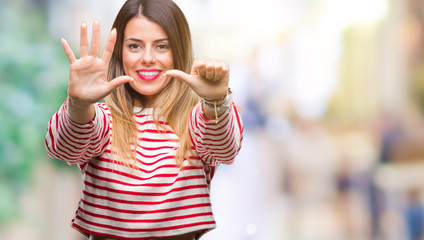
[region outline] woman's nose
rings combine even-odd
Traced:
[[[155,63],[155,59],[154,55],[152,51],[152,49],[149,49],[147,47],[143,53],[142,58],[142,63],[147,65]]]

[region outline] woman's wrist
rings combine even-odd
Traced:
[[[214,108],[215,106],[218,107],[227,104],[229,104],[230,100],[230,99],[232,92],[230,88],[228,88],[227,93],[223,96],[219,98],[214,99],[210,99],[202,98],[202,101],[208,106]]]
[[[73,100],[72,98],[68,97],[67,106],[67,114],[71,121],[78,124],[84,124],[88,123],[94,119],[95,117],[95,113],[94,104],[82,104],[77,101]]]
[[[204,106],[204,108],[211,111],[215,111],[216,108],[216,111],[220,112],[223,110],[225,110],[229,108],[230,102],[227,96],[224,96],[226,97],[222,100],[217,100],[213,101],[205,99],[202,99]]]
[[[211,119],[215,118],[216,119],[216,123],[218,123],[218,117],[223,113],[230,107],[231,97],[231,93],[232,93],[230,89],[228,89],[228,91],[226,95],[220,98],[212,100],[208,99],[202,98],[202,106],[204,115],[207,119]]]

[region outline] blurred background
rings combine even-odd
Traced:
[[[188,19],[191,27],[196,57],[210,56],[227,61],[231,67],[231,85],[236,103],[241,107],[245,126],[243,147],[233,166],[220,166],[212,184],[212,201],[218,228],[207,234],[203,239],[256,240],[422,240],[424,223],[424,117],[424,0],[413,0],[176,0]],[[83,240],[81,236],[69,226],[75,212],[81,189],[81,179],[77,167],[69,167],[61,161],[48,158],[44,149],[44,138],[48,121],[66,97],[69,66],[60,42],[61,37],[67,39],[75,52],[79,51],[79,23],[96,19],[101,21],[103,47],[114,18],[125,0],[0,0],[0,239],[17,240]]]

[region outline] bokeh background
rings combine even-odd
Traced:
[[[204,239],[245,240],[422,240],[424,220],[423,204],[424,168],[424,0],[175,0],[186,14],[191,27],[196,57],[210,56],[227,61],[231,67],[231,85],[236,103],[244,109],[242,113],[245,124],[245,136],[242,150],[233,166],[221,166],[212,184],[212,202],[219,228],[205,235]],[[103,44],[123,0],[0,0],[0,240],[82,240],[82,236],[70,228],[70,221],[75,212],[81,189],[81,179],[78,169],[47,157],[44,148],[44,138],[48,121],[66,97],[69,64],[60,44],[60,37],[67,38],[75,52],[79,51],[79,23],[100,19]]]

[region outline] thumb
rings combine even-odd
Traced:
[[[109,90],[112,90],[116,88],[125,83],[130,82],[135,80],[132,77],[128,76],[120,76],[115,78],[109,82],[109,85],[111,89]]]
[[[193,81],[193,76],[191,76],[191,75],[179,70],[169,70],[163,75],[180,79],[184,81],[189,85],[191,86]]]

